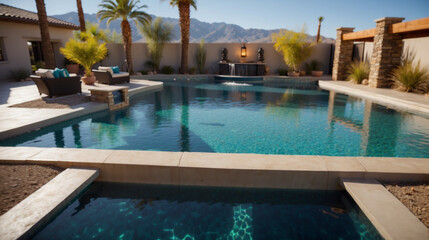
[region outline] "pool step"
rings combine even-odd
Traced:
[[[428,230],[422,222],[406,207],[380,183],[374,179],[352,178],[340,178],[340,183],[352,197],[379,232],[385,239],[396,239],[400,240],[411,239],[429,239],[429,234]]]

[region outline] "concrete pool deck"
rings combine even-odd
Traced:
[[[426,116],[429,116],[429,98],[421,94],[409,93],[402,92],[391,89],[377,88],[371,88],[366,85],[355,84],[347,81],[326,81],[319,81],[319,86],[323,89],[339,93],[343,93],[352,96],[367,99],[381,105],[401,111],[404,111]]]
[[[40,99],[37,88],[34,84],[24,82],[21,87],[16,83],[6,83],[0,87],[0,95],[2,95],[0,110],[0,140],[21,134],[43,127],[71,119],[91,113],[108,109],[107,103],[89,102],[73,106],[69,109],[27,108],[16,108],[10,107],[11,105],[37,99]],[[129,97],[140,93],[153,91],[161,88],[164,83],[144,80],[136,80],[132,79],[130,83],[118,84],[114,86],[125,86],[129,87]],[[82,95],[89,95],[89,88],[104,88],[108,85],[96,84],[93,86],[89,86],[82,84]],[[60,98],[68,98],[66,96]]]

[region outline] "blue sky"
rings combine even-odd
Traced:
[[[362,30],[375,27],[374,20],[383,17],[405,17],[405,21],[429,17],[429,0],[345,0],[304,0],[298,1],[278,0],[197,0],[197,11],[191,11],[191,17],[206,22],[223,22],[240,25],[245,28],[252,28],[271,29],[284,28],[292,30],[300,30],[303,24],[307,24],[307,32],[313,36],[317,33],[318,16],[324,16],[325,20],[322,24],[321,34],[327,37],[335,38],[336,28],[341,27],[355,27],[355,31]],[[140,0],[141,3],[147,5],[146,12],[157,16],[178,18],[178,10],[169,6],[169,0]],[[76,0],[45,0],[46,7],[48,15],[53,15],[76,11]],[[0,0],[1,3],[36,12],[35,0]],[[101,0],[82,0],[84,13],[96,13]]]

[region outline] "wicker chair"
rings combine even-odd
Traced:
[[[130,82],[130,77],[128,73],[124,74],[126,73],[114,74],[112,75],[110,72],[102,70],[97,70],[93,69],[92,71],[96,77],[96,81],[100,83],[105,84],[111,85],[120,83],[125,82]],[[117,75],[119,76],[114,76]]]
[[[82,93],[80,77],[79,76],[75,76],[63,78],[50,78],[42,77],[35,75],[30,76],[35,83],[38,89],[40,94],[45,93],[50,99],[54,96],[61,96],[73,94],[78,93]]]

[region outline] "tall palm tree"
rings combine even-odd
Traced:
[[[132,38],[130,25],[127,19],[133,20],[137,24],[138,21],[142,24],[150,24],[151,20],[150,15],[143,11],[140,11],[141,8],[146,8],[146,5],[140,6],[136,6],[141,0],[103,0],[102,4],[98,5],[102,8],[97,14],[97,17],[101,20],[108,19],[107,24],[109,25],[112,20],[121,19],[121,26],[124,45],[124,49],[127,61],[128,71],[133,75],[132,48]]]
[[[86,32],[86,29],[84,16],[84,12],[83,12],[81,0],[76,0],[77,4],[78,13],[80,28],[81,32]]]
[[[320,39],[320,34],[321,24],[324,19],[323,15],[322,17],[321,15],[318,19],[319,21],[318,25],[318,29],[316,39],[316,43],[318,43]]]
[[[196,4],[196,0],[170,0],[170,5],[173,6],[177,6],[179,11],[180,20],[181,38],[182,49],[181,60],[181,71],[184,75],[188,73],[188,56],[189,40],[190,18],[190,6],[192,6],[196,11],[197,9]]]
[[[35,0],[37,8],[37,11],[41,36],[41,40],[42,48],[43,59],[47,68],[55,68],[55,60],[53,50],[50,39],[48,21],[45,6],[44,0]]]

